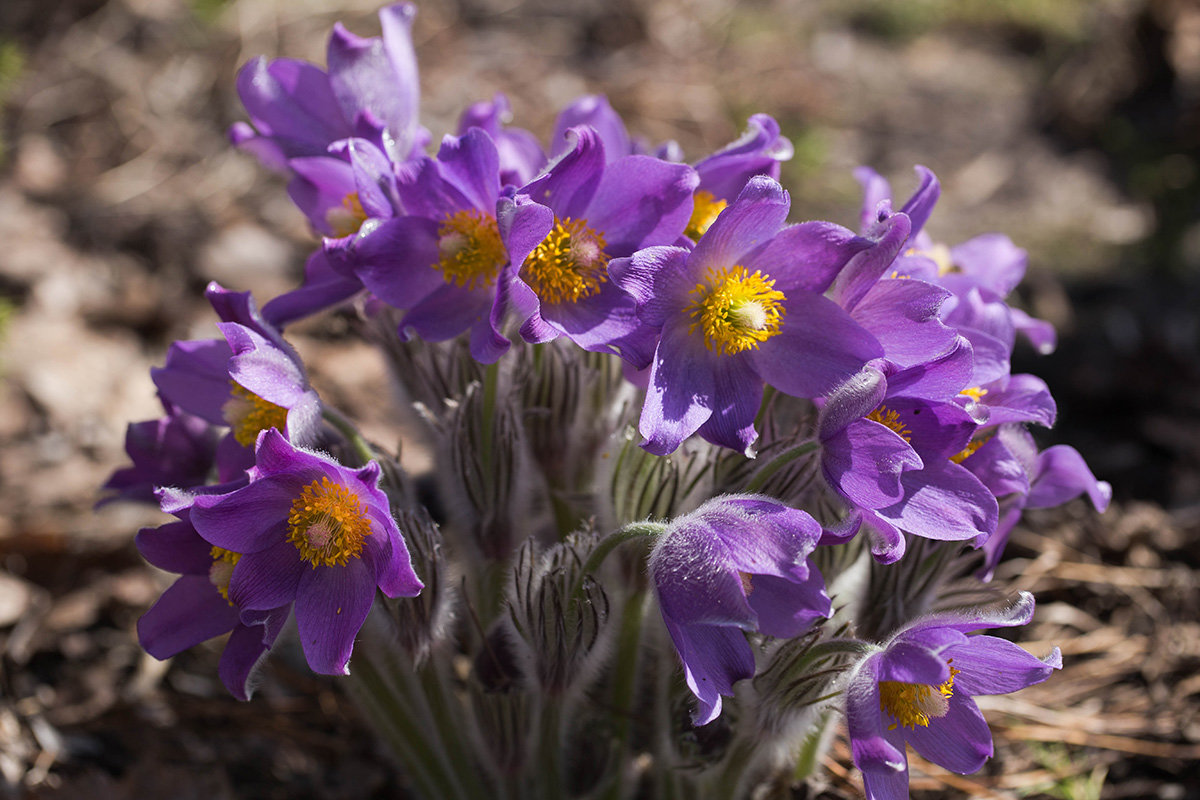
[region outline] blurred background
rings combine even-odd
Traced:
[[[1200,797],[1200,150],[1200,6],[1189,0],[753,0],[735,5],[715,0],[432,0],[421,3],[414,33],[421,72],[423,123],[440,139],[467,103],[507,92],[518,124],[546,138],[558,109],[582,92],[605,93],[634,133],[654,142],[675,138],[692,160],[734,139],[755,111],[775,115],[797,149],[781,180],[793,197],[793,219],[823,218],[856,228],[860,193],[850,170],[867,163],[891,179],[899,198],[913,190],[918,162],[938,173],[944,192],[927,230],[949,244],[992,230],[1006,233],[1031,254],[1022,305],[1058,326],[1061,346],[1050,357],[1019,350],[1013,370],[1038,373],[1059,400],[1059,425],[1039,440],[1074,444],[1115,491],[1114,508],[1099,518],[1081,503],[1031,516],[1016,536],[999,579],[1039,595],[1039,617],[1022,638],[1034,653],[1061,644],[1068,668],[1051,682],[987,707],[999,754],[980,776],[958,777],[914,760],[914,797]],[[325,38],[336,19],[360,35],[378,35],[377,3],[360,0],[5,0],[0,5],[0,740],[0,797],[397,797],[402,781],[331,687],[282,657],[272,659],[259,699],[239,705],[220,690],[211,647],[160,664],[139,653],[132,625],[165,584],[131,546],[137,527],[162,521],[156,512],[116,504],[92,511],[109,471],[124,464],[124,425],[161,414],[148,374],[173,339],[216,336],[203,288],[210,279],[265,300],[294,286],[314,239],[277,177],[228,145],[225,132],[242,114],[233,86],[237,67],[258,53],[324,62]],[[380,438],[398,436],[382,366],[337,315],[302,324],[289,336],[301,351],[324,398],[347,409]],[[838,742],[818,797],[854,797],[858,790],[845,746]]]

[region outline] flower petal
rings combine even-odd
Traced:
[[[310,667],[317,673],[331,675],[348,674],[348,665],[354,641],[370,610],[375,594],[376,585],[372,571],[362,559],[351,559],[344,567],[318,567],[306,571],[301,578],[295,601],[295,612],[301,644]]]
[[[238,623],[238,613],[219,593],[206,575],[185,575],[176,580],[137,622],[138,640],[147,653],[160,660],[171,657],[199,643],[227,632]]]

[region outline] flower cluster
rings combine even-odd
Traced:
[[[1009,370],[1020,337],[1042,352],[1054,348],[1054,329],[1008,302],[1025,269],[1026,253],[997,233],[948,247],[925,230],[941,191],[932,171],[917,167],[918,189],[901,204],[881,175],[859,170],[864,199],[856,230],[828,221],[793,222],[790,196],[778,180],[792,147],[771,116],[755,114],[738,140],[690,162],[673,142],[654,147],[635,138],[603,96],[583,96],[561,110],[549,141],[514,126],[505,96],[473,104],[435,148],[421,123],[411,4],[381,10],[382,37],[362,38],[335,27],[324,68],[289,59],[257,59],[241,68],[236,86],[251,122],[233,126],[232,143],[289,176],[288,193],[320,239],[299,287],[264,304],[210,284],[221,338],[175,342],[153,376],[165,417],[130,425],[126,448],[133,463],[109,479],[110,499],[156,501],[174,520],[137,534],[138,547],[150,563],[180,576],[137,626],[145,650],[161,659],[228,632],[219,675],[235,697],[248,699],[254,669],[292,618],[306,661],[317,673],[363,675],[352,692],[394,744],[418,791],[430,796],[488,796],[486,775],[505,775],[514,791],[562,797],[608,786],[616,797],[638,794],[630,760],[640,751],[680,793],[729,797],[796,769],[780,761],[840,703],[869,797],[906,796],[906,744],[953,771],[976,771],[991,753],[991,736],[971,696],[1012,691],[1046,679],[1061,662],[1056,651],[1042,661],[1004,640],[967,632],[1029,622],[1034,602],[1027,594],[1005,607],[946,610],[942,589],[953,580],[990,581],[1024,509],[1054,506],[1085,493],[1103,511],[1112,492],[1067,445],[1039,450],[1029,426],[1052,426],[1057,409],[1044,381]],[[382,351],[437,456],[434,477],[422,489],[311,387],[301,355],[283,336],[293,321],[321,312],[342,314]],[[689,695],[694,726],[727,726],[733,744],[690,773],[677,689]],[[651,731],[631,723],[638,697],[652,694]],[[653,599],[662,615],[664,638],[641,618]]]

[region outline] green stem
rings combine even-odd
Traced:
[[[640,656],[640,643],[645,615],[649,606],[649,593],[643,588],[630,597],[623,612],[615,651],[622,656],[616,659],[613,672],[614,744],[614,763],[616,775],[606,796],[610,800],[618,800],[626,795],[628,789],[626,764],[629,753]]]
[[[631,523],[602,539],[597,545],[581,569],[570,596],[573,600],[577,601],[582,598],[584,581],[587,575],[596,573],[600,565],[611,552],[622,543],[637,538],[658,536],[667,528],[665,523],[645,522]]]
[[[746,485],[745,492],[752,493],[759,491],[766,482],[783,467],[805,455],[818,449],[819,443],[815,441],[808,441],[792,447],[775,457],[761,468]]]
[[[494,362],[487,366],[484,374],[480,432],[481,436],[480,446],[481,460],[485,476],[493,475],[493,435],[499,379],[499,362]]]
[[[374,460],[378,460],[378,456],[372,447],[361,434],[353,423],[338,411],[326,406],[322,410],[322,417],[335,427],[348,441],[364,464]]]
[[[566,796],[563,781],[561,752],[562,742],[561,696],[542,696],[538,751],[538,761],[535,771],[538,777],[537,783],[539,790],[537,796],[550,800],[557,800]]]

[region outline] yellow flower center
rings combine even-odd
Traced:
[[[225,600],[232,606],[232,602],[229,598],[229,586],[234,567],[243,555],[220,547],[212,546],[210,552],[213,562],[209,569],[209,580]]]
[[[362,223],[368,219],[368,215],[362,205],[357,192],[351,192],[344,196],[340,207],[333,207],[326,212],[326,221],[336,237],[341,238],[354,234],[361,228]]]
[[[980,401],[982,397],[988,394],[988,390],[978,387],[971,387],[961,391],[960,394],[967,396],[978,402]]]
[[[899,413],[894,410],[889,409],[885,406],[881,405],[864,418],[874,421],[883,425],[894,432],[907,442],[911,442],[911,432],[899,418]]]
[[[931,719],[942,718],[949,712],[949,701],[953,694],[954,676],[960,672],[951,666],[949,679],[938,686],[890,681],[879,681],[880,710],[889,714],[896,722],[890,725],[888,730],[895,730],[898,726],[914,730],[917,726],[928,727]]]
[[[293,502],[288,518],[289,540],[312,566],[345,566],[349,560],[360,556],[364,538],[371,534],[371,524],[366,510],[355,493],[345,486],[325,477],[308,484]]]
[[[701,190],[696,192],[693,197],[693,211],[686,228],[684,234],[695,241],[702,237],[719,215],[728,205],[727,201],[717,198],[708,191]]]
[[[906,250],[905,255],[913,255],[922,256],[933,261],[937,267],[939,277],[955,272],[961,271],[954,263],[949,247],[941,243],[936,243],[928,250],[919,250],[913,247]]]
[[[231,381],[231,396],[222,407],[223,417],[230,426],[237,442],[244,446],[254,446],[260,432],[274,427],[283,433],[287,420],[287,409],[269,402],[246,389],[238,383]]]
[[[526,259],[521,267],[520,276],[535,292],[542,303],[556,304],[564,302],[573,302],[598,294],[601,286],[607,279],[607,257],[604,252],[605,242],[603,234],[588,227],[586,221],[567,219],[556,221],[554,228]]]
[[[991,439],[993,434],[989,433],[969,442],[963,450],[949,457],[953,463],[960,464],[972,455]]]
[[[494,283],[500,271],[509,258],[494,217],[475,209],[459,211],[446,217],[439,226],[438,235],[439,260],[434,266],[442,272],[446,282],[462,287],[473,288]]]
[[[689,335],[701,330],[708,350],[724,354],[734,354],[751,349],[779,333],[785,311],[781,304],[785,297],[783,293],[774,289],[775,281],[765,276],[758,270],[751,274],[742,265],[719,270],[710,268],[704,280],[696,285],[689,293],[695,298],[689,307],[689,313],[694,321],[689,329]]]

